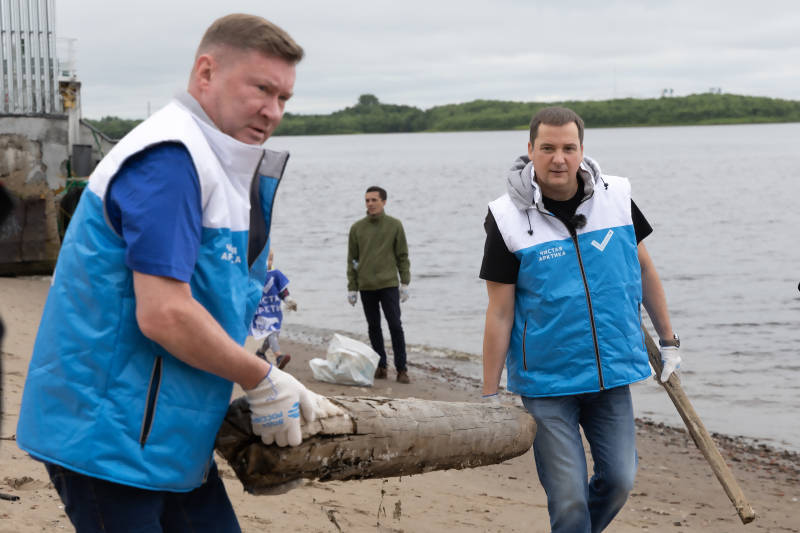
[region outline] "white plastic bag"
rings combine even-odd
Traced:
[[[369,346],[357,340],[335,333],[328,346],[326,359],[314,358],[309,362],[314,378],[321,381],[347,385],[372,386],[374,381],[374,374],[380,359],[379,355]]]

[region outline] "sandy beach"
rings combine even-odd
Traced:
[[[308,482],[281,496],[253,496],[245,493],[230,467],[220,457],[217,461],[244,531],[327,532],[544,532],[549,530],[545,496],[537,478],[531,452],[501,464],[473,469],[440,471],[407,477],[345,482]],[[714,435],[720,449],[757,514],[756,522],[744,526],[704,459],[684,430],[638,421],[639,470],[631,498],[607,531],[694,531],[727,533],[742,531],[800,532],[800,457],[796,454],[748,444],[736,438]],[[23,385],[50,279],[43,278],[0,278],[0,314],[7,326],[7,337],[3,345],[3,409],[0,436],[0,493],[19,498],[15,502],[0,498],[0,533],[22,533],[73,529],[43,467],[15,446],[15,430]],[[314,381],[308,363],[312,357],[324,357],[326,345],[310,345],[284,340],[281,347],[293,357],[286,369],[316,392],[331,396],[363,396],[408,397],[448,401],[472,401],[479,397],[478,382],[459,379],[422,361],[410,361],[411,385],[394,382],[394,372],[371,388],[340,386]]]

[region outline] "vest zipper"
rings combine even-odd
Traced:
[[[596,361],[598,373],[599,385],[600,390],[604,390],[604,382],[602,372],[601,365],[595,320],[594,319],[593,308],[587,279],[578,242],[577,234],[576,230],[565,223],[574,243],[584,286],[588,308]]]
[[[155,412],[156,404],[160,387],[162,372],[162,356],[157,356],[154,362],[148,389],[146,405],[144,413],[139,441],[141,446],[144,447],[150,432]]]
[[[526,357],[526,351],[525,346],[526,342],[527,322],[527,318],[524,325],[523,334],[522,344],[523,366],[524,370],[528,370],[527,366]]]

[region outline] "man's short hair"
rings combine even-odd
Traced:
[[[371,186],[367,188],[366,193],[374,192],[378,192],[379,196],[382,201],[386,201],[387,197],[387,193],[386,190],[378,186]]]
[[[206,31],[197,49],[197,56],[207,52],[217,46],[228,46],[243,51],[254,50],[266,55],[279,57],[292,64],[298,63],[304,57],[304,50],[282,28],[259,16],[244,14],[231,14],[215,20]]]
[[[580,116],[572,110],[568,108],[556,106],[544,108],[538,111],[533,117],[530,124],[530,141],[532,146],[538,133],[539,124],[544,124],[554,126],[561,126],[573,122],[577,125],[580,144],[583,145],[584,129],[584,123]]]

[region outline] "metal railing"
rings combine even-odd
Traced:
[[[56,54],[55,11],[54,0],[0,0],[0,68],[2,75],[0,79],[0,114],[17,114],[62,113],[61,100],[58,95],[58,63]]]

